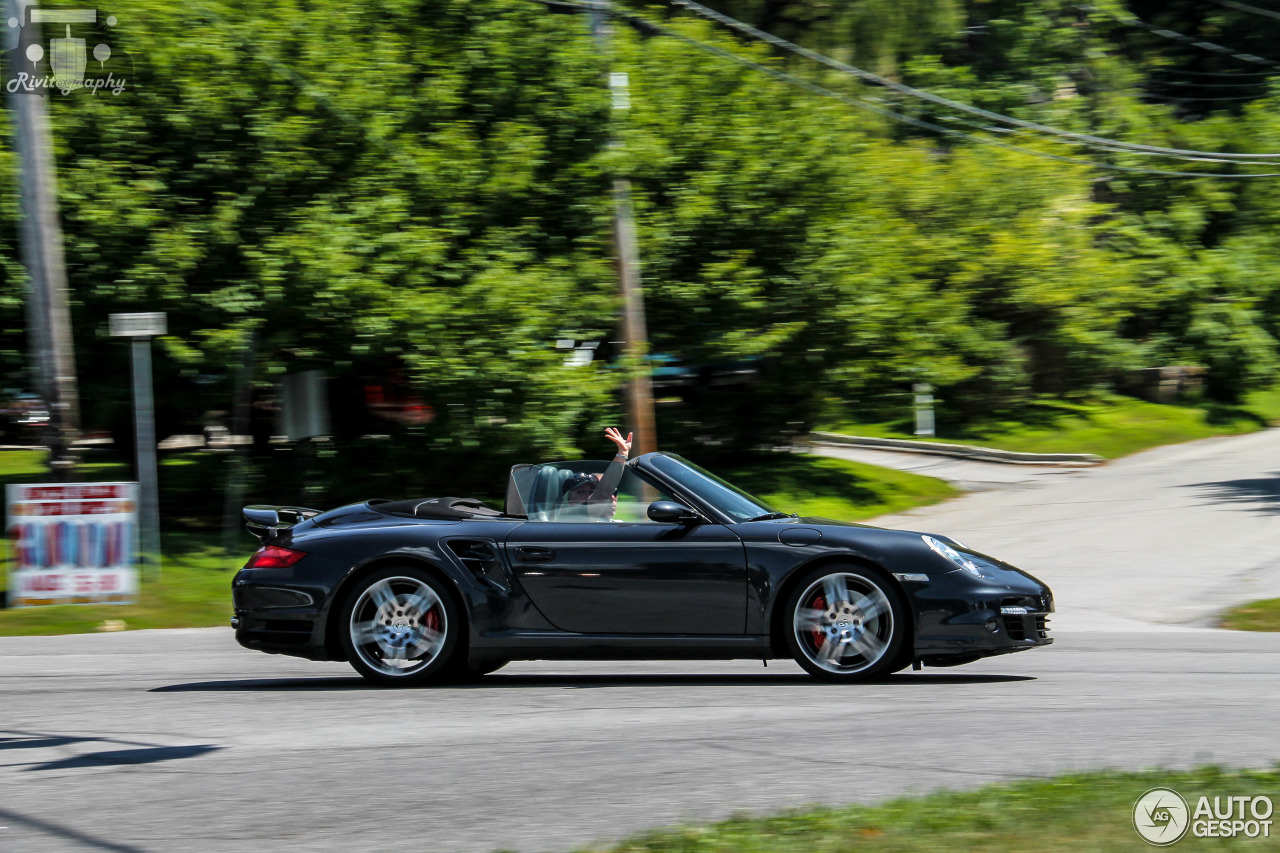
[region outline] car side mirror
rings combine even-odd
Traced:
[[[659,523],[673,524],[692,523],[699,521],[699,516],[691,509],[673,501],[660,500],[650,504],[647,509],[647,515],[650,520]]]

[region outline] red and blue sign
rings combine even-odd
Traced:
[[[7,486],[8,531],[12,558],[8,587],[9,606],[24,606],[55,603],[128,602],[136,599],[138,584],[136,564],[137,544],[137,483],[92,483],[88,484],[23,484]]]

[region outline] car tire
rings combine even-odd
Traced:
[[[349,663],[367,680],[380,686],[413,687],[444,679],[452,668],[451,663],[457,651],[463,626],[459,611],[453,596],[444,583],[431,574],[418,568],[401,566],[381,569],[361,579],[348,596],[340,613],[340,635]]]
[[[834,564],[815,569],[802,578],[787,599],[782,626],[791,652],[797,663],[813,676],[829,681],[856,682],[876,679],[902,668],[911,660],[906,648],[911,632],[907,619],[909,611],[899,590],[882,572],[857,564]]]

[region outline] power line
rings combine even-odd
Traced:
[[[1021,128],[983,124],[971,119],[953,115],[936,116],[934,120],[959,123],[973,129],[991,133],[1014,134],[1023,132]],[[1225,97],[1194,97],[1184,98],[1161,95],[1144,91],[1134,93],[1134,96],[1157,101],[1167,101],[1177,103],[1200,103],[1208,101],[1225,101],[1254,100],[1254,97],[1241,98]],[[1187,155],[1163,155],[1168,159],[1196,162],[1212,163],[1221,165],[1262,166],[1266,164],[1257,161],[1206,157]],[[1137,153],[1124,148],[1101,144],[1076,143],[1080,147],[1088,150],[1133,156],[1150,156]],[[867,100],[888,104],[893,102],[870,96]],[[1060,144],[1069,144],[1061,140],[1051,138],[1047,140]]]
[[[613,11],[614,15],[634,24],[639,23],[649,32],[673,38],[705,52],[713,54],[814,93],[840,101],[848,105],[896,121],[949,136],[1045,159],[1099,169],[1160,176],[1234,179],[1270,177],[1280,177],[1280,173],[1223,174],[1219,173],[1187,172],[1124,166],[1053,154],[978,136],[938,125],[928,121],[876,106],[864,100],[841,93],[788,73],[737,55],[728,50],[704,43],[683,34],[630,14]],[[578,8],[589,11],[592,7],[581,3]],[[1017,132],[1008,128],[991,128],[1005,132]],[[542,4],[546,0],[531,0]],[[562,1],[556,5],[570,5]],[[1220,163],[1225,161],[1207,160]]]
[[[1185,172],[1118,165],[1053,154],[986,138],[944,127],[918,118],[875,106],[866,100],[852,97],[697,40],[634,15],[610,9],[610,13],[648,34],[659,34],[674,38],[696,48],[730,60],[775,78],[883,117],[949,136],[1045,159],[1100,169],[1159,176],[1240,179],[1259,177],[1280,177],[1280,173],[1222,173]],[[1189,156],[1173,155],[1180,159],[1221,164],[1254,165],[1253,161],[1237,161]],[[573,6],[584,11],[595,8],[587,3],[578,4],[557,0],[557,6]],[[1018,132],[1013,128],[987,127],[982,130],[1010,133]],[[1110,152],[1133,154],[1129,150],[1095,146]],[[947,120],[960,121],[974,128],[973,123],[958,117],[947,117]],[[548,0],[530,0],[545,4]]]
[[[582,3],[570,2],[566,2],[563,0],[532,0],[545,6],[555,8],[563,8],[578,11],[590,11],[594,7]]]
[[[1179,89],[1186,88],[1229,89],[1256,89],[1269,85],[1267,80],[1239,83],[1198,82],[1178,80],[1167,80],[1155,78],[1151,81],[1162,86]]]
[[[1280,68],[1280,64],[1272,60],[1252,54],[1239,52],[1232,48],[1153,25],[1134,17],[1124,17],[1108,11],[1088,6],[1076,6],[1083,11],[1098,11],[1123,24],[1144,30],[1163,38],[1192,46],[1202,50],[1233,58],[1244,62],[1276,68]]]
[[[1164,103],[1173,103],[1178,104],[1195,103],[1239,102],[1257,100],[1260,96],[1190,96],[1184,97],[1158,94],[1153,92],[1145,91],[1137,95],[1144,100],[1152,100]],[[1219,160],[1215,162],[1243,162],[1235,161]]]
[[[1194,177],[1224,179],[1280,177],[1280,173],[1216,173],[1186,172],[1125,166],[1057,155],[970,134],[877,106],[737,55],[729,51],[706,44],[637,16],[608,8],[606,13],[622,19],[642,32],[666,35],[778,79],[886,118],[945,135],[1045,159],[1100,169],[1172,177]],[[199,10],[203,16],[287,80],[345,123],[364,128],[363,122],[331,101],[329,96],[291,68],[237,33],[220,16],[208,10]],[[1251,161],[1225,160],[1190,152],[1163,155],[1181,159],[1221,164],[1254,165]],[[530,0],[543,6],[593,12],[598,7],[591,3],[576,3],[569,0]],[[1092,147],[1116,153],[1132,153],[1132,146],[1094,137],[1097,141]],[[418,168],[400,148],[388,140],[374,137],[373,141],[413,167]],[[982,128],[1004,132],[1016,132],[1010,128]],[[990,113],[998,119],[1009,118]]]
[[[1234,0],[1210,0],[1218,5],[1252,14],[1269,17],[1280,21],[1280,12],[1262,8],[1243,3],[1237,2]]]
[[[992,133],[1015,134],[1023,132],[1022,129],[981,124],[960,116],[946,115],[937,117],[937,121],[943,121],[959,123],[973,129]],[[1169,155],[1167,159],[1211,163],[1221,165],[1261,166],[1265,164],[1254,161],[1200,157],[1183,155]],[[1092,145],[1080,143],[1080,147],[1090,150],[1132,156],[1144,156],[1128,150],[1102,145]],[[1169,98],[1144,92],[1138,93],[1139,97],[1178,102],[1200,102],[1206,100],[1219,100],[1211,98]],[[1060,140],[1050,138],[1049,141],[1059,144],[1068,144]],[[1123,168],[1106,164],[1099,164],[1104,168]],[[975,137],[976,141],[985,142],[981,137]],[[871,98],[885,103],[890,103],[881,99]],[[1193,173],[1197,175],[1206,175],[1209,173]],[[1246,177],[1246,175],[1235,175],[1232,177]]]
[[[1256,78],[1264,78],[1264,81],[1257,81],[1256,85],[1261,85],[1265,80],[1275,76],[1275,72],[1219,72],[1201,71],[1170,67],[1155,67],[1148,70],[1148,73],[1157,74],[1176,74],[1193,77],[1225,77],[1231,79]]]
[[[1240,152],[1214,152],[1143,145],[1068,131],[1034,122],[1018,119],[959,102],[890,80],[872,72],[844,63],[762,31],[689,0],[668,0],[671,4],[685,8],[709,19],[745,33],[757,39],[813,60],[845,73],[909,96],[934,103],[952,109],[1031,130],[1089,143],[1165,157],[1230,158],[1265,161],[1280,159],[1280,153],[1255,154]]]

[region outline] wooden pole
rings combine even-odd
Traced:
[[[657,450],[656,424],[648,350],[648,342],[640,267],[638,242],[630,196],[630,180],[615,176],[612,182],[612,195],[614,214],[614,238],[617,260],[620,293],[623,301],[622,330],[628,374],[628,398],[631,426],[635,434],[634,451],[636,455]],[[591,31],[599,50],[607,57],[610,28],[606,12],[609,7],[607,0],[596,0],[589,16]],[[629,94],[626,74],[610,72],[609,81],[613,99],[612,108],[615,113],[629,108]],[[611,148],[620,147],[616,137],[609,142]]]

